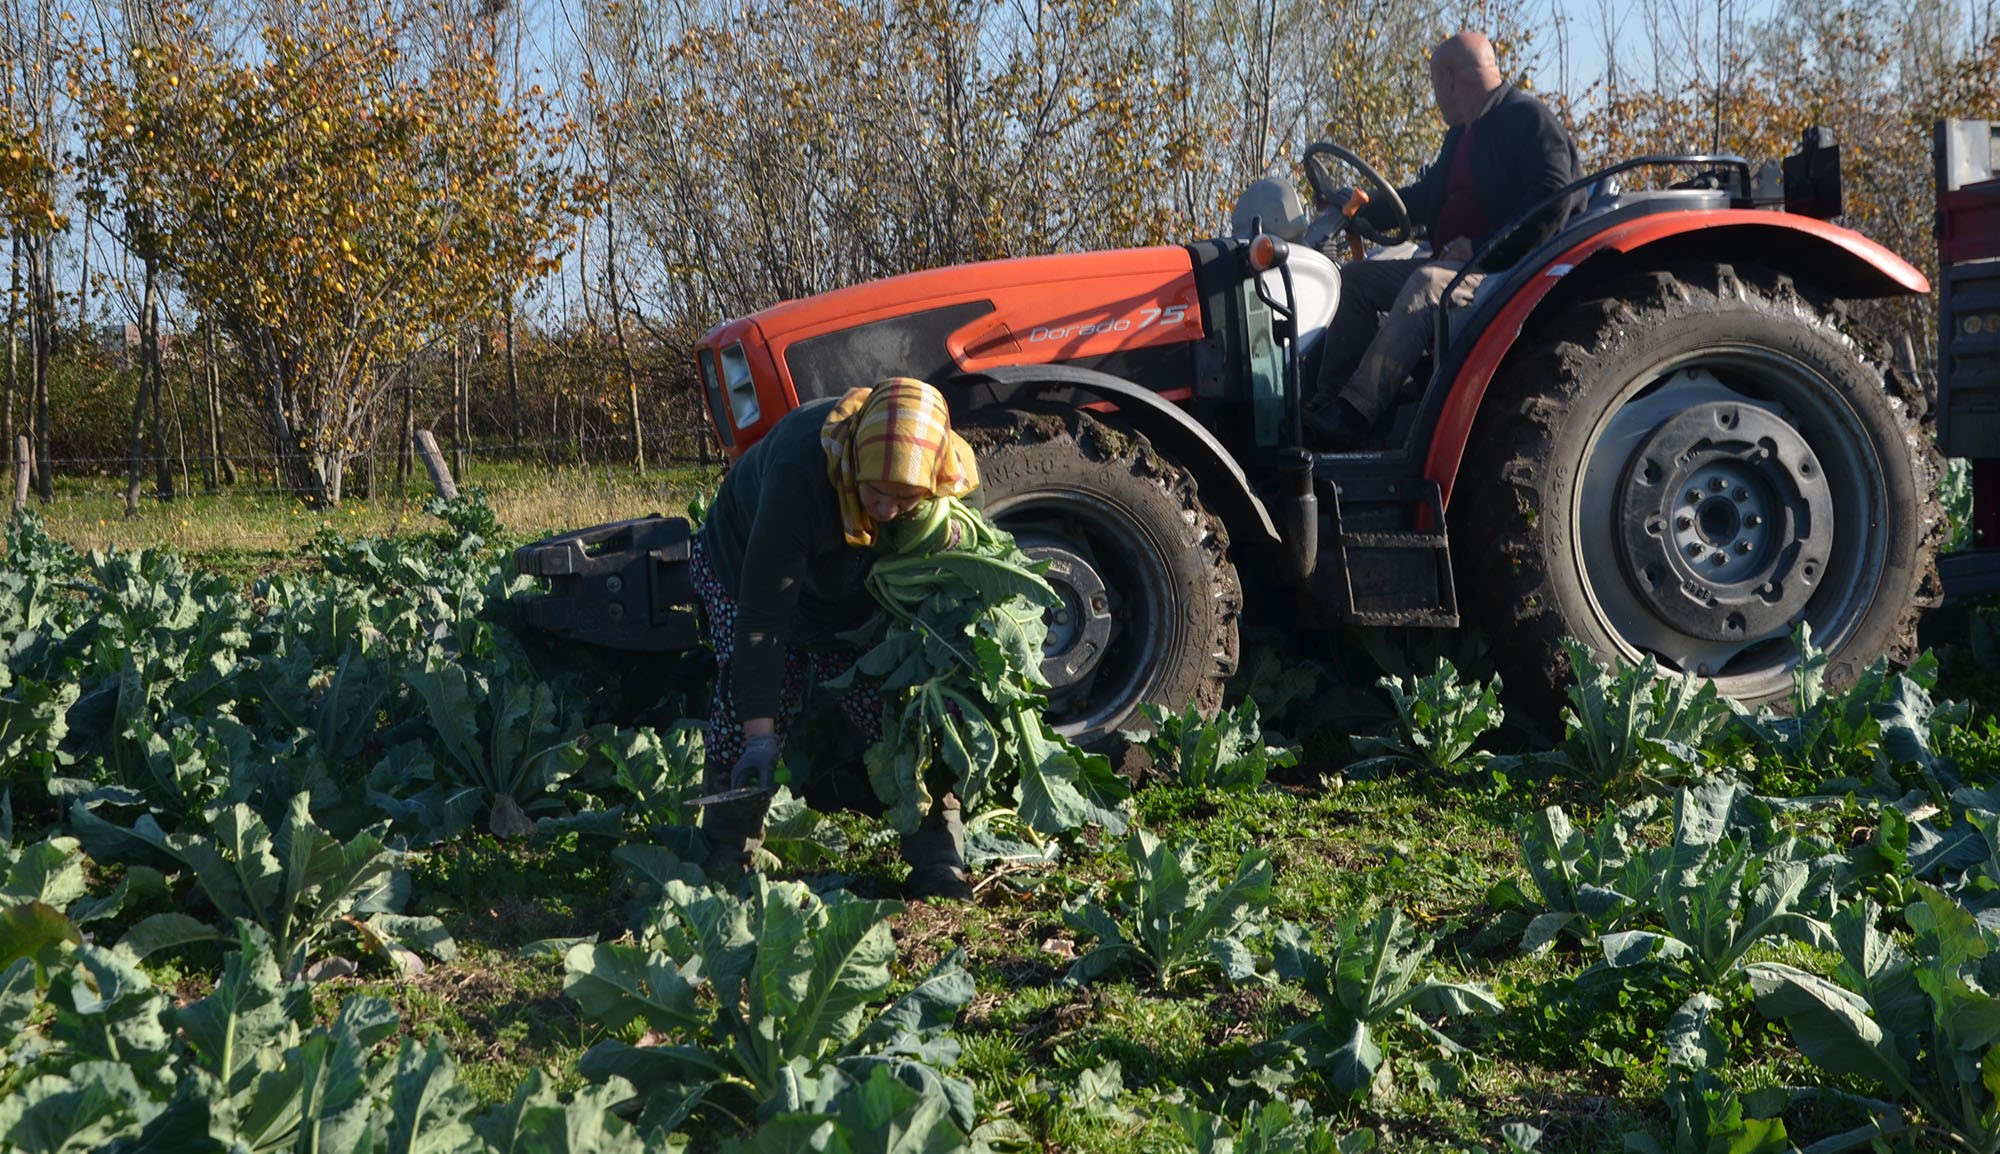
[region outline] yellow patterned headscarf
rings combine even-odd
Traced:
[[[874,386],[850,389],[822,425],[821,441],[828,457],[828,475],[839,496],[845,541],[856,548],[874,544],[875,523],[863,507],[858,490],[859,483],[892,483],[924,488],[934,496],[960,497],[979,486],[973,450],[950,428],[948,402],[936,388],[912,377],[887,378]]]

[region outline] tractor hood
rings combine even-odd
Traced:
[[[999,365],[1071,363],[1200,340],[1205,332],[1190,251],[1179,245],[983,262],[904,274],[774,306],[714,327],[696,348],[715,432],[732,454],[742,452],[796,405],[894,375],[918,375],[937,382]]]

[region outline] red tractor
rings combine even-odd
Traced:
[[[1729,156],[1651,156],[1597,171],[1560,194],[1588,194],[1564,230],[1439,319],[1435,354],[1410,383],[1382,448],[1342,454],[1314,451],[1301,436],[1301,409],[1340,290],[1340,265],[1298,241],[1306,223],[1296,193],[1267,185],[1239,206],[1237,235],[1179,245],[995,261],[917,272],[774,306],[713,327],[695,354],[715,432],[728,454],[741,454],[796,405],[890,375],[918,376],[944,388],[979,455],[987,511],[1042,561],[1065,604],[1051,615],[1044,669],[1054,720],[1082,741],[1128,725],[1139,703],[1215,705],[1238,660],[1240,626],[1481,626],[1511,690],[1547,708],[1568,675],[1559,640],[1575,636],[1600,654],[1698,673],[1738,700],[1768,701],[1789,691],[1798,622],[1848,675],[1881,655],[1910,656],[1918,614],[1941,596],[1934,552],[1943,532],[1931,406],[1915,371],[1849,320],[1841,301],[1927,292],[1927,279],[1895,253],[1827,220],[1840,212],[1838,149],[1817,130],[1778,175]],[[686,526],[655,518],[586,530],[521,550],[522,570],[554,578],[556,595],[529,602],[530,620],[577,638],[655,649],[693,643],[677,563]],[[1352,153],[1322,142],[1303,158],[1317,200],[1333,200],[1336,163],[1354,169],[1378,198],[1395,189]],[[1995,383],[1968,403],[1966,456],[1989,452]],[[1642,167],[1680,178],[1664,190],[1618,191],[1617,178]],[[1949,283],[1991,311],[2000,274]],[[658,629],[628,628],[642,611]]]

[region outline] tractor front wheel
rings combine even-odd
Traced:
[[[1942,527],[1936,483],[1940,465],[1923,425],[1925,399],[1833,309],[1772,272],[1719,265],[1689,265],[1627,279],[1528,336],[1489,394],[1462,468],[1452,512],[1461,591],[1490,634],[1509,686],[1552,717],[1569,673],[1559,641],[1574,636],[1604,659],[1656,657],[1662,670],[1712,678],[1721,692],[1747,704],[1786,697],[1797,657],[1790,635],[1801,622],[1829,657],[1829,682],[1844,684],[1878,656],[1912,657],[1917,615],[1938,593],[1933,553]]]
[[[1133,431],[1077,410],[1054,407],[981,411],[958,424],[977,454],[986,514],[1015,536],[1024,553],[1048,565],[1046,576],[1064,602],[1050,613],[1042,670],[1048,687],[1050,721],[1064,734],[1086,746],[1139,723],[1138,706],[1149,701],[1180,712],[1191,702],[1210,714],[1220,705],[1223,680],[1236,669],[1241,589],[1220,521],[1203,508],[1191,477]]]

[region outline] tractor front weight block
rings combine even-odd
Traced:
[[[643,652],[667,652],[695,648],[700,640],[698,619],[690,607],[698,602],[688,569],[692,540],[691,526],[684,518],[653,516],[591,526],[519,547],[513,556],[516,571],[548,581],[547,591],[517,598],[526,624],[565,639],[612,649]]]

